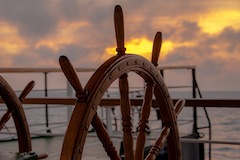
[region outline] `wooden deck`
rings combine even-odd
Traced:
[[[48,136],[43,136],[44,134],[41,134],[41,136],[32,138],[32,144],[33,152],[37,154],[46,153],[49,155],[46,159],[47,160],[59,160],[62,147],[63,139],[64,139],[64,135],[60,135],[54,134],[51,136],[51,134],[46,133],[46,135],[50,135]],[[88,135],[84,148],[82,160],[109,160],[109,158],[106,153],[104,149],[95,132],[90,132],[92,133],[88,133]],[[8,140],[10,141],[0,142],[0,160],[16,160],[16,152],[18,148],[17,140]],[[113,132],[112,141],[118,152],[118,154],[120,150],[120,146],[122,139],[122,132]],[[157,137],[157,133],[152,133],[147,136],[151,139],[145,142],[147,146],[152,144],[154,139]],[[134,141],[136,141],[136,134],[134,137]]]
[[[59,160],[64,136],[48,136],[46,137],[32,138],[32,144],[33,150],[36,154],[43,153],[48,153],[49,156],[45,159],[48,160]],[[88,137],[86,141],[84,153],[82,160],[107,160],[109,159],[102,146],[101,142],[95,137]],[[0,159],[3,160],[15,160],[16,153],[17,149],[17,141],[15,140],[11,140],[13,141],[0,142]],[[113,143],[119,152],[120,143],[120,139],[113,139]]]

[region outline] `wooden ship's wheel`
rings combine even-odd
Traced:
[[[29,130],[27,122],[24,111],[23,110],[22,104],[21,102],[30,91],[33,87],[35,81],[31,81],[26,87],[23,91],[19,98],[17,97],[15,93],[7,82],[0,75],[0,95],[7,107],[7,110],[5,114],[1,117],[0,124],[0,130],[2,130],[2,129],[9,120],[12,117],[14,121],[18,138],[19,153],[26,152],[28,152],[32,150],[30,134],[29,135]]]
[[[16,160],[31,159],[43,159],[49,156],[45,153],[39,154],[37,155],[36,153],[32,152],[32,147],[30,134],[28,125],[27,121],[22,105],[23,100],[32,89],[34,87],[35,83],[34,81],[29,82],[22,92],[18,98],[17,96],[11,87],[5,80],[1,75],[0,78],[0,95],[1,99],[5,102],[7,108],[5,114],[3,114],[0,120],[0,131],[4,128],[6,124],[10,119],[12,116],[15,126],[18,143],[18,151],[15,156],[14,156]]]
[[[122,117],[123,137],[125,160],[139,160],[143,159],[143,153],[146,135],[147,124],[149,117],[152,99],[154,94],[159,106],[163,127],[162,131],[146,158],[148,160],[153,160],[163,147],[165,140],[167,141],[168,155],[168,159],[173,160],[181,160],[181,149],[179,139],[179,135],[176,118],[184,104],[184,100],[179,101],[174,108],[174,106],[166,86],[157,68],[156,68],[160,50],[162,38],[160,32],[157,33],[154,40],[151,62],[140,56],[126,53],[125,54],[124,39],[123,14],[120,6],[115,6],[114,16],[115,28],[117,43],[117,55],[108,60],[100,66],[90,79],[84,88],[82,86],[72,65],[66,56],[61,56],[59,59],[60,65],[64,73],[76,92],[77,101],[64,139],[61,155],[61,160],[78,160],[82,158],[86,137],[88,133],[89,127],[91,123],[111,160],[121,160],[101,120],[98,116],[96,111],[101,100],[104,94],[112,83],[119,78],[120,102]],[[128,78],[128,72],[134,72],[144,79],[146,84],[146,88],[144,100],[142,105],[141,118],[139,124],[139,133],[138,133],[136,149],[133,149],[132,125],[131,120]]]

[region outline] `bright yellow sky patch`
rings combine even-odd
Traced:
[[[153,42],[144,37],[142,38],[136,38],[131,40],[127,42],[126,43],[125,48],[126,46],[126,53],[130,53],[137,54],[149,59],[151,56]],[[109,55],[115,55],[116,53],[116,47],[108,47],[110,48],[106,48],[106,53]]]
[[[126,43],[125,48],[126,46],[126,53],[132,53],[140,55],[148,59],[150,59],[152,52],[153,41],[151,41],[144,37],[140,38],[136,38],[131,40],[127,42]],[[187,42],[179,43],[178,44],[171,41],[164,41],[161,48],[160,57],[164,59],[167,55],[177,47],[185,46],[186,47],[190,47],[196,44]],[[110,48],[106,48],[105,52],[106,50],[107,55],[112,55],[110,56],[116,55],[116,47],[108,47]],[[108,56],[104,55],[104,59],[106,59],[106,57]]]
[[[161,58],[163,54],[164,55],[166,56],[169,52],[171,52],[173,49],[174,51],[174,43],[171,41],[165,41],[164,43],[163,41],[161,52]]]
[[[79,38],[77,34],[76,35],[77,30],[88,25],[88,23],[84,22],[61,22],[58,27],[58,29],[57,34],[53,35],[48,38],[44,39],[40,41],[35,45],[37,48],[42,46],[46,46],[56,51],[63,45],[79,42],[78,41],[77,39]]]
[[[131,41],[127,42],[125,47],[127,48],[127,53],[132,53],[140,55],[144,57],[149,58],[152,50],[152,41],[149,40],[145,38],[141,38],[139,39],[132,39]]]
[[[23,39],[22,39],[18,36],[18,32],[16,28],[13,27],[6,23],[2,22],[0,22],[0,38],[1,36],[0,43],[0,50],[3,50],[4,52],[4,54],[17,54],[23,49],[27,46]]]
[[[168,41],[163,42],[160,56],[161,58],[165,58],[169,53],[170,55],[170,52],[175,51],[173,50],[179,47],[193,47],[197,45],[193,42],[187,42],[177,43],[172,41],[166,40]]]
[[[226,27],[232,27],[235,29],[240,30],[240,11],[238,10],[216,10],[202,16],[199,20],[199,25],[202,29],[205,32],[211,34],[216,34],[220,32]]]

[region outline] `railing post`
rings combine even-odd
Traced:
[[[47,128],[49,127],[48,111],[48,104],[46,104],[45,107],[45,113],[46,121],[47,133],[51,133],[51,130]],[[44,75],[44,83],[45,81],[44,85],[45,89],[44,87],[45,97],[48,97],[48,93],[47,78],[47,72],[45,72]]]
[[[67,82],[67,97],[68,97],[72,98],[73,96],[73,88],[69,82],[68,80]],[[68,106],[67,107],[67,119],[69,123],[72,114],[73,108],[73,107],[74,106],[70,105]]]
[[[197,124],[197,108],[195,107],[193,107],[193,117],[194,121],[193,124],[193,128],[192,132],[194,135],[199,136]],[[197,86],[196,81],[196,77],[195,68],[192,68],[192,94],[193,98],[196,98],[196,90]]]
[[[164,70],[162,68],[160,71],[161,76],[164,78]]]
[[[106,120],[107,130],[110,137],[112,134],[112,120],[111,113],[112,111],[110,107],[106,107]]]

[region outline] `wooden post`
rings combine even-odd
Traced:
[[[124,148],[125,160],[132,160],[134,159],[133,150],[133,142],[132,129],[132,125],[130,111],[130,106],[129,91],[129,87],[127,78],[127,74],[123,74],[119,79],[119,86],[121,99],[120,104],[121,108],[122,116],[123,134]]]
[[[148,127],[147,125],[151,109],[152,102],[152,98],[154,89],[154,87],[152,83],[147,83],[147,87],[145,92],[145,96],[142,108],[141,114],[141,118],[139,124],[139,130],[138,128],[139,133],[137,139],[136,146],[135,159],[138,160],[143,159],[144,155],[144,150],[146,135],[146,131]]]

